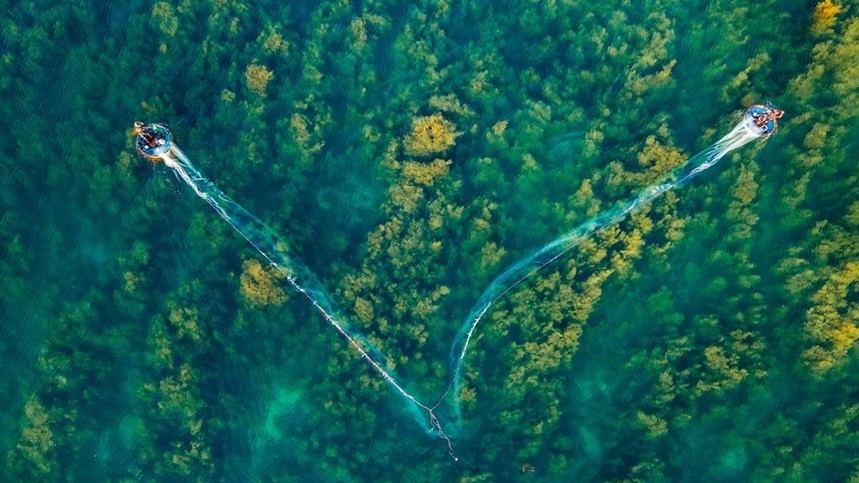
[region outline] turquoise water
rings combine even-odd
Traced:
[[[423,3],[139,2],[96,5],[0,0],[0,167],[0,405],[0,479],[7,481],[848,481],[857,478],[857,350],[859,189],[855,162],[859,84],[852,73],[859,48],[859,20],[854,2],[666,2]],[[768,100],[786,111],[779,133],[734,152],[686,186],[653,201],[614,228],[599,233],[506,294],[485,316],[466,358],[463,387],[437,410],[459,460],[453,461],[443,440],[413,418],[411,410],[288,283],[265,270],[257,253],[166,167],[137,158],[130,133],[133,121],[167,122],[181,148],[218,187],[271,227],[316,275],[339,314],[376,344],[407,391],[433,405],[451,381],[450,344],[483,289],[511,264],[648,185],[728,132],[745,106]],[[460,425],[450,399],[462,402]]]

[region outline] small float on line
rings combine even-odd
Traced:
[[[746,112],[744,119],[748,130],[762,137],[768,137],[777,130],[777,120],[783,116],[784,111],[768,105],[752,105]]]
[[[136,136],[135,145],[137,152],[145,158],[153,162],[158,162],[162,160],[161,156],[165,154],[171,149],[173,142],[172,134],[164,124],[153,123],[146,125],[142,122],[136,120],[132,134]]]

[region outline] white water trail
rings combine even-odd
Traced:
[[[474,333],[483,317],[494,303],[518,285],[600,230],[618,223],[638,207],[654,199],[663,193],[684,184],[700,173],[713,166],[728,153],[760,137],[760,133],[754,131],[745,118],[720,140],[693,157],[661,179],[626,201],[593,217],[529,255],[518,261],[494,279],[480,297],[468,315],[453,341],[450,355],[453,368],[453,379],[439,401],[439,405],[451,391],[455,395],[453,405],[458,427],[461,426],[461,409],[459,397],[462,381],[462,373],[468,349]]]
[[[297,257],[289,254],[286,244],[279,240],[272,230],[225,194],[199,172],[184,153],[174,144],[167,153],[159,155],[163,162],[170,168],[258,251],[270,264],[285,274],[290,285],[297,291],[305,296],[317,310],[400,396],[406,400],[416,420],[422,424],[429,420],[431,431],[435,430],[447,444],[449,455],[457,462],[451,443],[434,411],[438,405],[431,407],[424,404],[404,389],[389,371],[383,367],[384,359],[370,341],[356,330],[351,329],[333,315],[335,312],[331,304],[327,302],[325,294],[320,285],[313,274]]]

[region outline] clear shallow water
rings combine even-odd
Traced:
[[[102,480],[225,481],[653,480],[738,479],[842,481],[855,474],[855,347],[809,325],[814,314],[831,307],[849,329],[856,302],[853,200],[857,198],[847,153],[856,134],[846,52],[855,47],[855,12],[842,11],[827,34],[808,5],[796,3],[696,5],[534,7],[475,2],[456,6],[220,6],[112,5],[86,9],[71,5],[2,4],[2,142],[0,341],[4,481]],[[336,306],[385,352],[409,391],[428,401],[439,396],[450,376],[449,344],[477,296],[509,264],[642,187],[725,133],[747,102],[770,99],[788,112],[780,134],[731,156],[694,181],[549,267],[498,302],[476,340],[466,369],[462,427],[451,430],[459,464],[448,458],[445,443],[415,423],[406,407],[302,299],[292,294],[281,304],[257,304],[242,282],[256,253],[167,170],[136,158],[128,132],[134,119],[168,122],[181,147],[218,186],[275,229],[317,274]],[[408,147],[414,119],[437,113],[456,127],[453,145],[420,153]],[[810,54],[820,41],[840,46],[839,55]],[[438,157],[452,163],[437,173],[420,170]],[[819,66],[832,75],[805,80]],[[821,294],[825,286],[842,295],[832,301]],[[454,423],[449,407],[441,422]]]

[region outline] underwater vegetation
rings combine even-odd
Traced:
[[[37,0],[0,0],[0,208],[0,404],[0,481],[674,481],[851,481],[859,478],[859,357],[859,173],[853,153],[859,152],[859,13],[854,1],[601,2],[245,2],[230,0],[78,4]],[[436,413],[452,440],[459,461],[449,459],[445,443],[414,419],[402,400],[297,290],[165,166],[138,158],[128,126],[136,119],[168,123],[175,141],[211,181],[275,232],[314,275],[335,312],[359,330],[410,395],[435,403],[453,377],[449,346],[486,287],[516,261],[653,184],[731,131],[745,107],[768,100],[786,112],[775,135],[731,152],[680,190],[666,192],[570,250],[494,302],[472,337],[455,397],[462,414],[443,404]]]

